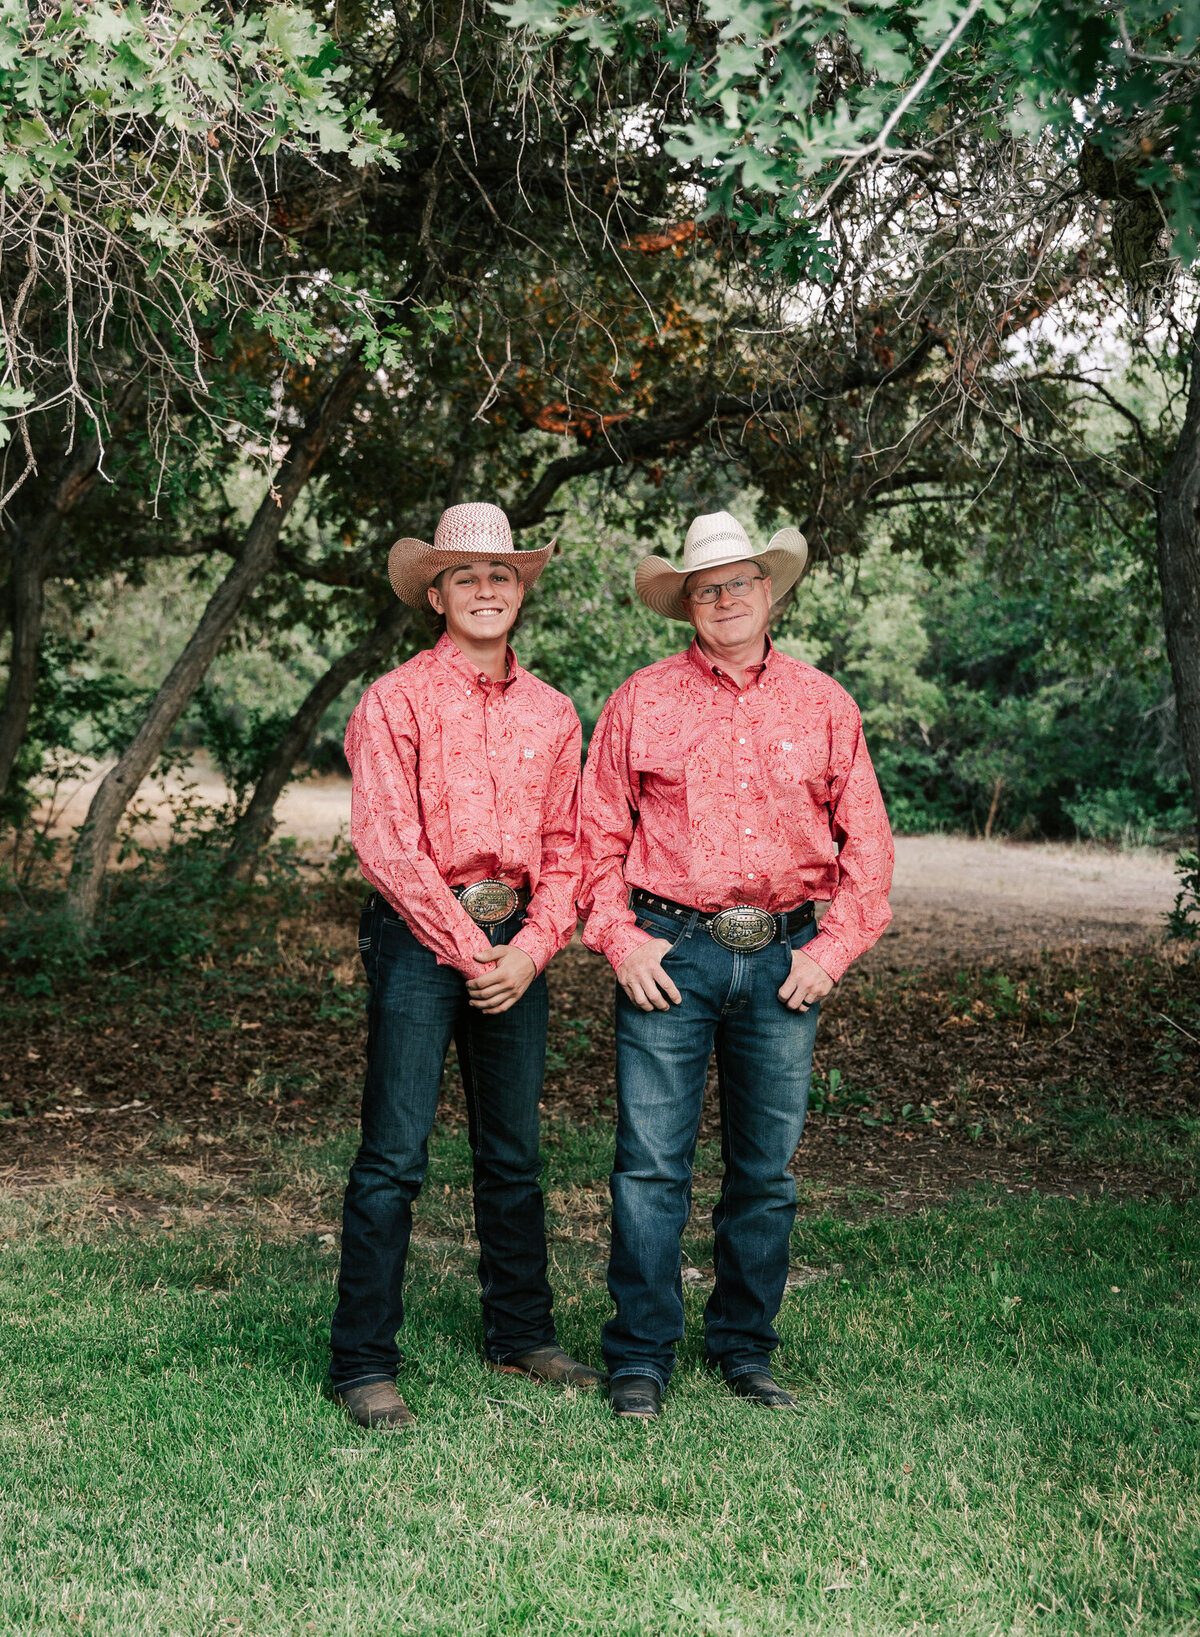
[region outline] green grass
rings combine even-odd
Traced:
[[[412,1266],[404,1389],[421,1420],[408,1435],[368,1435],[350,1427],[324,1396],[325,1339],[337,1254],[310,1232],[267,1231],[264,1214],[235,1230],[97,1229],[68,1187],[26,1207],[9,1202],[0,1241],[0,1632],[119,1634],[506,1633],[569,1634],[1052,1633],[1200,1632],[1200,1393],[1193,1380],[1200,1330],[1200,1212],[1194,1204],[972,1197],[907,1219],[814,1217],[797,1226],[793,1257],[830,1275],[784,1300],[781,1370],[802,1399],[798,1413],[773,1417],[732,1399],[700,1369],[699,1322],[705,1291],[689,1292],[689,1332],[662,1422],[649,1427],[613,1423],[602,1399],[556,1396],[482,1368],[471,1251],[461,1245],[462,1158],[457,1138],[444,1142]],[[561,1335],[593,1360],[605,1312],[602,1245],[572,1235],[569,1204],[604,1174],[606,1138],[566,1129],[549,1148],[550,1185],[562,1226],[553,1246]],[[698,1230],[687,1249],[699,1263],[712,1248]]]

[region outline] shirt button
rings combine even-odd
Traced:
[[[748,783],[744,780],[739,787],[744,790],[748,788]]]
[[[739,737],[739,743],[744,745],[746,741],[744,737]]]
[[[748,872],[747,879],[754,880],[755,876],[753,872]]]
[[[737,700],[738,704],[744,702],[744,696],[738,696]]]
[[[748,827],[744,833],[748,836],[750,836],[754,833]]]

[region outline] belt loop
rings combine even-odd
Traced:
[[[690,939],[701,917],[699,910],[693,910],[688,919],[686,929],[682,935],[683,938]]]

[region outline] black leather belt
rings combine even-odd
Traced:
[[[741,953],[755,952],[778,939],[785,939],[814,920],[815,904],[811,900],[787,912],[776,914],[748,905],[740,905],[716,912],[706,913],[661,897],[639,888],[633,888],[630,895],[630,906],[649,910],[660,915],[681,919],[699,915],[697,923],[722,947]]]
[[[530,894],[528,888],[515,889],[503,881],[491,879],[451,889],[466,911],[478,925],[489,926],[501,924],[528,905]]]
[[[527,907],[530,896],[529,888],[515,889],[501,881],[489,880],[450,889],[478,925],[488,926],[500,924]],[[372,892],[365,900],[364,909],[369,910],[383,908],[399,915],[379,892]]]

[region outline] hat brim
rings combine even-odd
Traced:
[[[802,575],[808,562],[807,541],[797,528],[788,527],[777,531],[762,552],[733,552],[727,557],[703,564],[704,570],[736,562],[751,561],[762,567],[772,580],[773,599],[777,602],[789,592]],[[663,557],[651,556],[642,560],[635,573],[635,590],[645,605],[662,616],[685,623],[690,623],[682,595],[683,588],[689,575],[701,570],[680,570]]]
[[[522,584],[528,587],[537,580],[556,547],[557,537],[546,546],[537,550],[490,553],[484,548],[448,550],[439,550],[419,539],[407,537],[396,541],[388,554],[388,576],[395,594],[410,607],[422,609],[428,606],[427,591],[437,576],[445,570],[479,561],[491,561],[511,564]]]

